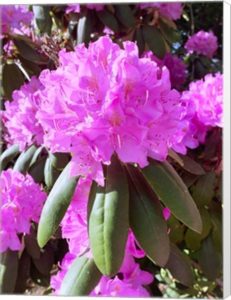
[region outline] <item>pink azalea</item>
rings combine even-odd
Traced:
[[[185,45],[185,49],[190,53],[195,53],[204,55],[210,58],[212,58],[214,55],[218,47],[217,38],[212,31],[208,32],[202,30],[189,37]]]
[[[1,195],[0,218],[1,223],[0,234],[0,252],[5,252],[8,248],[12,250],[20,250],[21,244],[17,234],[21,233],[26,234],[30,232],[30,227],[31,221],[38,222],[43,203],[46,197],[45,193],[41,191],[40,187],[35,183],[30,175],[24,175],[9,168],[7,171],[2,171],[0,178]]]

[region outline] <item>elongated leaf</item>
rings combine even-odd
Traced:
[[[29,173],[33,178],[36,183],[39,183],[44,182],[44,169],[46,160],[46,156],[40,159],[29,168]]]
[[[15,293],[24,293],[26,289],[27,285],[27,281],[30,277],[31,258],[29,254],[28,254],[26,250],[24,250],[21,257],[20,258],[18,266],[17,278],[15,287],[14,292]]]
[[[153,26],[145,25],[143,27],[143,35],[144,39],[147,44],[149,48],[154,54],[160,58],[163,58],[166,52],[166,48],[164,40],[159,30]]]
[[[142,170],[142,172],[150,185],[163,203],[167,206],[176,217],[186,225],[193,230],[199,233],[202,231],[202,222],[199,211],[191,196],[182,180],[172,166],[167,162],[162,163],[152,160],[151,161],[150,165]]]
[[[90,36],[92,32],[93,28],[93,26],[91,16],[89,11],[87,15],[88,16],[84,16],[80,18],[78,22],[77,33],[77,44],[83,43],[88,44],[90,41]]]
[[[141,28],[137,28],[135,33],[134,40],[135,41],[137,42],[137,45],[139,49],[139,54],[141,55],[145,49],[145,44],[143,36],[143,33]]]
[[[133,183],[130,182],[130,225],[135,235],[137,240],[142,248],[151,260],[157,264],[161,266],[165,265],[168,259],[169,255],[169,240],[167,232],[167,226],[163,218],[162,213],[162,208],[160,202],[156,196],[150,188],[146,185],[144,185],[145,181],[143,183],[141,178],[139,175],[139,171],[135,168],[129,166],[129,173],[131,177]]]
[[[192,186],[191,191],[192,191],[192,195],[199,207],[200,206],[209,205],[214,195],[215,191],[215,185],[216,175],[212,172],[204,175],[199,178],[194,186]]]
[[[12,92],[17,89],[19,89],[26,79],[24,75],[19,68],[16,63],[6,63],[3,65],[2,76],[2,84],[5,98],[8,100],[11,100],[12,98]]]
[[[49,156],[46,161],[44,169],[44,177],[46,186],[50,189],[52,188],[60,173],[52,164],[52,159],[50,155]]]
[[[192,174],[199,175],[204,175],[205,173],[205,172],[201,165],[188,156],[183,156],[182,154],[181,158],[183,162],[183,168],[187,171]]]
[[[89,217],[89,235],[91,248],[95,262],[100,271],[105,275],[112,276],[118,272],[123,260],[129,225],[129,214],[128,210],[129,200],[127,179],[123,168],[115,157],[112,160],[111,164],[107,169],[105,187],[97,187],[96,194],[93,204],[89,206],[92,207]]]
[[[81,296],[88,295],[94,288],[98,283],[102,275],[97,268],[95,264],[93,259],[82,256],[75,259],[67,273],[63,279],[60,291],[60,295],[69,296]]]
[[[159,21],[160,29],[166,40],[171,43],[178,42],[180,38],[180,35],[178,31],[171,27],[167,25],[164,21],[160,19]]]
[[[39,223],[37,238],[40,247],[46,246],[45,245],[53,234],[54,234],[63,218],[66,211],[70,203],[76,187],[78,181],[78,177],[70,177],[70,164],[68,164],[62,172],[57,180],[54,185],[46,201],[42,211]]]
[[[135,24],[135,18],[129,5],[123,4],[119,5],[118,4],[114,5],[115,10],[115,14],[118,19],[122,25],[123,25],[128,28],[133,27]]]
[[[19,148],[19,146],[17,145],[12,145],[3,152],[0,157],[0,164],[1,170],[5,169],[5,168],[9,162],[10,162],[20,153]]]
[[[52,247],[48,244],[45,248],[43,252],[41,254],[39,258],[34,258],[32,259],[33,263],[36,267],[39,272],[45,276],[49,276],[50,272],[52,268],[52,266],[54,262],[54,253]]]
[[[29,168],[31,161],[37,149],[33,144],[30,148],[25,151],[21,153],[16,162],[13,169],[16,171],[20,172],[24,174],[26,173]]]
[[[70,155],[66,153],[50,153],[49,155],[51,162],[52,166],[56,168],[58,170],[63,170],[69,161],[70,159]]]
[[[0,294],[6,294],[13,293],[15,286],[17,276],[18,264],[18,252],[9,250],[6,251],[0,254]]]
[[[170,271],[173,277],[186,286],[192,286],[194,282],[194,278],[189,258],[183,253],[173,244],[171,244],[171,249],[169,259],[165,267]]]
[[[219,274],[221,270],[221,259],[220,255],[215,248],[211,235],[210,235],[202,242],[202,246],[199,252],[199,263],[202,269],[202,270],[208,278],[209,280],[213,280],[216,279]]]
[[[43,146],[42,146],[38,148],[35,152],[30,163],[30,167],[29,165],[30,169],[35,162],[36,164],[36,162],[40,156],[43,150]]]
[[[27,252],[32,258],[39,259],[41,254],[40,249],[37,242],[35,229],[32,227],[31,226],[30,233],[25,236],[24,238],[25,248],[27,251]]]
[[[13,38],[14,43],[18,50],[21,56],[27,60],[31,61],[35,63],[42,64],[42,65],[47,64],[48,60],[48,58],[42,54],[38,52],[35,46],[31,40],[27,37],[19,35],[12,35],[12,40]]]
[[[46,33],[50,34],[51,33],[51,29],[52,23],[51,17],[49,13],[50,9],[50,6],[46,5],[33,5],[32,7],[33,9],[34,17],[36,25],[39,30],[40,33]]]
[[[103,24],[111,29],[115,32],[117,32],[119,31],[119,27],[118,23],[116,19],[112,13],[106,10],[102,10],[104,11],[99,11],[98,10],[97,15]]]

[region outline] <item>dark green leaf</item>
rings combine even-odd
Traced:
[[[35,152],[30,163],[30,169],[34,163],[36,163],[41,154],[43,150],[43,146],[42,146],[38,148]]]
[[[189,258],[183,253],[173,244],[171,244],[171,249],[169,259],[165,267],[171,272],[172,276],[185,286],[192,286],[194,282],[194,278]]]
[[[187,188],[180,177],[172,166],[167,162],[162,162],[162,163],[152,160],[148,167],[144,168],[142,171],[144,175],[148,182],[160,199],[171,211],[174,216],[190,228],[195,231],[199,233],[202,231],[202,221],[198,210],[196,205],[193,200]]]
[[[58,170],[63,170],[67,164],[70,160],[70,155],[66,153],[51,153],[49,154],[52,166],[56,168]]]
[[[30,277],[31,258],[29,254],[28,254],[26,250],[24,250],[20,258],[18,268],[17,279],[15,287],[14,293],[24,293],[26,289],[27,285],[27,281]]]
[[[66,211],[70,203],[76,187],[78,181],[78,177],[70,177],[70,164],[68,164],[62,172],[55,183],[46,201],[42,211],[39,223],[38,229],[38,233],[37,237],[39,246],[42,247],[46,244],[52,235],[54,234],[63,218]]]
[[[197,180],[196,184],[191,187],[192,195],[194,199],[199,206],[202,206],[209,205],[214,195],[215,184],[216,176],[212,171],[211,173],[207,173],[207,174],[202,176]]]
[[[35,163],[29,168],[29,173],[33,178],[36,183],[42,183],[44,180],[44,169],[46,160],[46,156],[44,157],[43,157]]]
[[[160,29],[166,40],[170,43],[174,43],[179,41],[180,37],[180,35],[178,31],[171,27],[167,25],[164,21],[160,19],[159,21]]]
[[[101,274],[97,268],[95,264],[93,259],[81,256],[77,258],[72,264],[70,268],[63,279],[60,291],[60,295],[71,296],[80,296],[89,295],[90,293],[98,283],[101,277]]]
[[[50,34],[51,32],[52,21],[49,11],[50,13],[50,6],[46,5],[33,5],[32,7],[33,9],[34,17],[36,25],[40,32],[41,33],[45,33]]]
[[[52,188],[60,173],[52,164],[52,160],[51,155],[49,155],[46,161],[44,169],[44,177],[45,183],[48,189],[50,189]]]
[[[199,263],[202,269],[202,270],[209,280],[215,280],[218,276],[221,270],[221,259],[219,254],[216,250],[214,246],[214,243],[210,234],[202,243],[202,246],[199,252]]]
[[[49,276],[52,266],[54,262],[54,253],[52,247],[46,247],[50,245],[48,244],[45,248],[41,254],[39,258],[34,258],[32,259],[33,263],[36,267],[38,271],[42,274],[46,276]]]
[[[36,237],[36,233],[32,226],[31,228],[30,233],[31,234],[26,235],[24,239],[25,245],[25,247],[28,253],[32,258],[39,259],[40,257],[40,249],[38,245]]]
[[[205,173],[205,172],[201,165],[188,156],[183,156],[182,154],[181,158],[183,162],[183,168],[187,171],[192,174],[199,175],[204,175]]]
[[[48,60],[49,59],[37,51],[35,45],[28,37],[19,35],[12,35],[12,37],[13,41],[19,52],[21,56],[27,60],[31,61],[38,64],[47,64]]]
[[[5,98],[8,100],[11,100],[12,98],[12,93],[13,91],[18,89],[25,83],[26,79],[24,75],[17,65],[18,64],[12,63],[6,63],[3,65],[2,76],[2,84]]]
[[[138,49],[139,49],[139,53],[140,55],[144,52],[145,48],[145,44],[143,36],[143,33],[141,28],[137,28],[135,34],[134,41],[138,42],[137,43]]]
[[[113,14],[107,10],[102,10],[104,11],[99,11],[98,10],[97,15],[103,24],[115,32],[115,33],[119,31],[119,26],[117,21]]]
[[[161,266],[165,265],[168,259],[169,255],[169,240],[167,232],[167,226],[163,218],[162,213],[162,208],[160,202],[155,195],[151,189],[147,185],[142,177],[139,170],[133,167],[129,166],[128,168],[129,172],[132,182],[130,182],[130,225],[135,235],[138,242],[149,258],[157,264]]]
[[[13,168],[13,170],[20,172],[24,174],[26,173],[29,168],[31,161],[37,149],[33,144],[30,148],[21,153],[16,162]]]
[[[201,244],[202,236],[195,232],[189,229],[187,229],[185,236],[185,241],[188,248],[195,251],[200,249]]]
[[[15,286],[17,277],[18,265],[18,253],[19,252],[15,251],[8,250],[0,254],[0,294],[6,294],[13,293]]]
[[[89,217],[89,235],[91,248],[96,265],[103,274],[109,276],[113,276],[118,272],[123,260],[129,225],[129,214],[128,210],[129,200],[127,179],[123,168],[115,157],[113,157],[111,163],[107,168],[107,171],[105,175],[106,181],[104,187],[97,186],[95,198],[93,204],[88,206],[92,207]]]
[[[0,162],[1,170],[5,169],[5,168],[9,162],[10,162],[20,153],[19,148],[19,146],[17,145],[12,145],[3,152],[0,157]]]
[[[144,39],[148,46],[151,51],[158,57],[162,59],[164,56],[166,52],[166,48],[164,40],[162,36],[162,35],[158,29],[152,26],[146,25],[144,25],[143,28],[143,35]]]
[[[118,19],[122,25],[123,25],[128,28],[135,26],[135,18],[131,9],[129,6],[130,5],[123,4],[119,5],[117,4],[115,5],[114,6],[115,10],[115,14]]]

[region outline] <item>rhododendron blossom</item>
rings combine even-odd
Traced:
[[[195,53],[204,55],[210,58],[212,58],[214,55],[218,47],[217,38],[214,34],[213,32],[208,32],[201,30],[195,34],[188,38],[188,39],[185,45],[185,49],[190,53]]]
[[[204,143],[207,132],[209,128],[217,126],[222,128],[223,124],[223,75],[219,73],[214,74],[216,75],[208,74],[201,80],[196,81],[191,83],[188,91],[184,91],[182,95],[182,101],[188,106],[186,118],[190,121],[190,125],[185,137],[183,141],[187,147],[193,148],[197,147],[199,143]]]
[[[14,101],[5,101],[5,110],[3,114],[3,119],[4,123],[7,128],[8,133],[5,137],[6,141],[11,144],[18,144],[21,150],[25,149],[27,145],[30,145],[34,143],[39,145],[42,143],[43,135],[43,130],[36,119],[35,115],[39,107],[39,92],[42,86],[38,79],[37,80],[34,76],[29,83],[25,84],[18,90],[14,91],[12,97]]]
[[[175,90],[171,90],[171,85],[167,68],[163,67],[161,76],[159,76],[159,66],[148,58],[139,58],[137,46],[131,42],[124,42],[124,49],[120,49],[118,45],[113,43],[108,37],[103,37],[94,43],[90,44],[88,49],[81,45],[76,47],[74,52],[60,51],[60,67],[54,71],[44,70],[39,77],[45,88],[41,91],[41,104],[36,116],[44,130],[44,144],[53,152],[70,152],[72,156],[72,173],[87,176],[91,179],[95,179],[99,184],[103,185],[102,163],[109,164],[112,155],[115,151],[124,163],[131,162],[138,163],[142,168],[148,164],[148,156],[161,160],[166,160],[168,149],[181,142],[187,128],[187,122],[182,121],[186,111],[180,101],[180,94]],[[182,146],[181,152],[185,153],[186,149]]]
[[[33,13],[28,10],[28,6],[26,5],[5,5],[0,7],[1,24],[2,28],[2,34],[9,33],[21,34],[25,34],[27,35],[28,28],[31,24],[33,17]]]
[[[24,175],[9,168],[7,171],[2,171],[0,178],[1,199],[0,210],[0,252],[5,252],[8,248],[12,250],[21,250],[21,243],[18,234],[28,234],[30,230],[31,221],[38,222],[39,218],[46,195],[34,181],[30,175]]]
[[[182,3],[172,2],[174,3],[165,3],[152,2],[148,3],[142,3],[138,5],[141,9],[150,8],[152,7],[157,8],[160,14],[161,15],[171,20],[176,20],[180,18],[183,10],[183,6]]]

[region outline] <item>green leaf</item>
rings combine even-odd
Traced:
[[[52,164],[52,159],[50,155],[49,155],[46,161],[44,169],[44,177],[45,183],[48,189],[51,189],[56,181],[60,173]]]
[[[118,19],[122,25],[128,28],[135,26],[135,18],[129,5],[123,4],[119,5],[118,4],[114,5],[115,10],[115,14]]]
[[[145,48],[145,44],[143,36],[143,33],[141,28],[137,28],[135,32],[134,41],[138,42],[137,43],[138,49],[139,49],[139,53],[140,55],[144,52]]]
[[[142,171],[145,177],[148,182],[160,199],[171,211],[173,215],[191,229],[199,233],[202,231],[202,222],[201,217],[199,211],[188,190],[184,183],[173,167],[166,161],[161,163],[153,160],[151,160],[150,164],[145,168]]]
[[[46,159],[46,155],[45,157],[41,157],[41,159],[40,159],[29,168],[29,173],[33,178],[36,183],[40,183],[44,182],[44,170]]]
[[[210,173],[208,173],[200,177],[199,178],[195,184],[191,188],[192,195],[196,202],[199,206],[208,206],[212,199],[214,195],[215,183],[216,179],[216,175],[212,172]]]
[[[211,235],[210,235],[202,242],[202,246],[198,254],[199,264],[200,265],[202,270],[209,280],[215,280],[219,275],[221,271],[221,258],[218,252],[216,251],[213,240]]]
[[[8,250],[0,254],[0,294],[6,294],[13,293],[15,286],[17,277],[18,265],[18,253],[19,252],[15,251]]]
[[[179,41],[180,37],[180,35],[178,31],[171,27],[166,24],[163,20],[159,19],[159,21],[160,29],[166,40],[170,43],[174,43]]]
[[[63,170],[67,164],[70,160],[70,155],[67,153],[50,153],[49,155],[51,162],[52,166],[58,170]]]
[[[167,232],[167,227],[166,223],[163,218],[162,213],[162,208],[160,202],[156,196],[153,192],[140,175],[141,175],[139,170],[131,166],[128,167],[128,168],[131,179],[130,186],[130,224],[131,228],[134,233],[137,240],[141,247],[145,252],[148,257],[157,264],[161,266],[165,265],[168,259],[169,255],[169,238]]]
[[[188,248],[195,251],[200,249],[201,245],[202,236],[195,232],[189,229],[187,229],[185,236],[185,241]]]
[[[188,156],[183,156],[182,154],[181,158],[183,162],[183,168],[190,173],[196,175],[204,175],[205,173],[205,172],[201,165],[194,160]]]
[[[72,264],[70,268],[63,279],[60,291],[60,295],[69,296],[80,296],[89,295],[90,293],[98,283],[101,277],[101,274],[97,268],[95,264],[93,259],[82,256],[77,258]]]
[[[40,257],[40,249],[37,242],[35,229],[32,227],[31,226],[30,232],[31,233],[27,235],[26,234],[24,239],[25,247],[28,253],[32,258],[39,259]]]
[[[182,242],[182,241],[184,238],[184,225],[179,222],[172,214],[169,220],[168,219],[168,224],[170,228],[169,237],[171,241],[175,244]]]
[[[77,44],[85,43],[87,45],[90,41],[90,36],[92,32],[93,28],[92,16],[89,11],[87,15],[80,18],[78,22],[77,31]]]
[[[146,25],[144,25],[143,28],[143,35],[144,39],[148,46],[151,51],[158,57],[162,59],[164,56],[166,52],[166,48],[164,40],[162,36],[162,35],[158,29],[152,26]]]
[[[17,278],[15,286],[14,293],[18,293],[23,294],[25,291],[26,290],[28,281],[27,281],[30,277],[31,258],[29,254],[28,254],[26,250],[24,250],[21,256],[19,261],[18,266]]]
[[[116,157],[113,157],[111,163],[107,168],[105,184],[104,187],[97,186],[94,202],[90,205],[91,208],[89,216],[89,236],[91,248],[96,265],[103,275],[114,276],[118,271],[123,261],[129,226],[129,213],[128,209],[129,205],[129,199],[127,179],[123,168],[120,164]]]
[[[212,229],[212,236],[215,248],[217,248],[215,249],[221,253],[222,253],[222,226],[221,215],[220,218],[215,214],[213,214],[211,215]]]
[[[49,276],[51,270],[54,262],[54,252],[50,245],[48,244],[45,248],[43,252],[41,254],[39,258],[34,258],[32,259],[33,263],[36,267],[39,272],[45,276]]]
[[[171,244],[171,249],[169,259],[165,267],[166,268],[171,272],[172,276],[185,286],[192,286],[194,282],[194,278],[193,273],[191,266],[191,264],[189,258],[183,253],[173,244]]]
[[[8,163],[12,161],[20,152],[19,150],[19,146],[17,145],[12,145],[3,152],[0,157],[0,162],[1,170],[5,169]]]
[[[35,23],[40,32],[41,33],[45,33],[50,34],[51,32],[52,21],[49,11],[50,13],[50,6],[46,5],[34,5],[32,6],[34,15]]]
[[[43,146],[40,146],[35,152],[30,163],[30,167],[29,165],[30,169],[34,163],[35,164],[40,156],[43,150]]]
[[[70,177],[70,164],[68,164],[62,172],[55,183],[46,201],[42,211],[39,223],[37,237],[39,246],[43,248],[50,238],[56,231],[72,199],[78,181],[78,177]]]
[[[21,153],[16,162],[13,168],[13,170],[20,172],[24,174],[26,173],[29,168],[31,161],[37,149],[33,144],[32,146],[23,152]]]
[[[13,91],[18,89],[25,83],[26,79],[24,75],[17,65],[18,64],[12,63],[6,63],[3,65],[2,76],[2,85],[4,93],[4,97],[8,100],[11,100]]]
[[[28,37],[20,35],[11,35],[12,39],[21,56],[27,60],[31,61],[38,64],[42,64],[43,65],[48,63],[48,58],[42,54],[37,51],[36,46]]]
[[[115,32],[115,33],[119,31],[119,25],[116,19],[112,13],[107,10],[102,10],[104,11],[100,11],[96,12],[98,17],[103,24]]]

